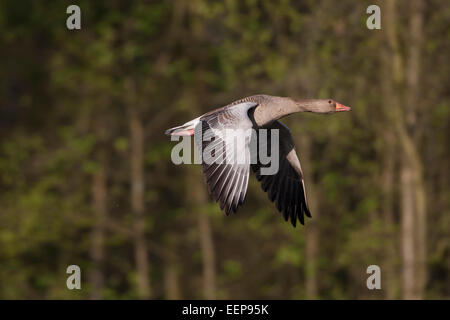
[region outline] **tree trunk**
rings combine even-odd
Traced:
[[[308,205],[312,215],[312,219],[305,221],[306,241],[305,253],[306,261],[306,281],[305,285],[306,289],[306,295],[307,299],[316,299],[319,297],[318,280],[318,271],[319,241],[318,218],[319,220],[319,207],[317,203],[317,189],[312,179],[311,168],[311,143],[308,137],[302,134],[301,141],[301,146],[299,156],[301,156],[304,172],[305,186],[307,186],[307,197]]]
[[[102,298],[102,291],[104,287],[104,279],[102,269],[104,261],[105,255],[104,241],[105,237],[105,222],[107,218],[106,193],[106,174],[102,161],[100,164],[100,169],[93,174],[92,189],[92,207],[95,223],[92,232],[91,239],[90,256],[93,262],[94,267],[90,274],[90,282],[92,289],[90,296],[91,299],[97,300]]]
[[[417,146],[420,135],[421,129],[417,114],[421,105],[419,96],[420,88],[421,64],[421,51],[423,40],[423,18],[422,13],[424,6],[423,0],[413,0],[410,4],[411,6],[409,56],[406,77],[407,82],[406,99],[406,104],[408,112],[407,116],[409,126],[413,129],[411,134]],[[416,147],[414,150],[414,158],[413,165],[414,179],[413,184],[415,188],[415,211],[416,227],[414,231],[416,236],[416,240],[415,245],[417,253],[417,269],[416,284],[417,298],[423,298],[427,275],[426,274],[426,205],[425,201],[426,197],[425,185],[423,175],[423,170],[421,160]]]
[[[172,300],[176,300],[181,299],[180,288],[179,283],[178,268],[177,257],[174,252],[175,248],[175,241],[174,236],[170,236],[166,242],[166,249],[164,258],[165,260],[164,276],[164,280],[165,294],[167,299]]]
[[[199,238],[202,257],[202,274],[203,296],[204,299],[216,299],[216,281],[215,258],[214,244],[210,221],[208,214],[205,209],[205,205],[208,201],[206,186],[203,185],[203,179],[200,166],[191,166],[186,177],[187,196],[189,200],[189,208],[195,210],[197,215],[197,221],[199,232]]]
[[[395,105],[397,99],[393,99],[395,94],[394,89],[394,82],[392,79],[392,63],[391,54],[387,48],[383,47],[381,58],[382,67],[381,70],[381,78],[385,80],[382,83],[382,92],[383,118],[380,124],[377,128],[377,132],[383,141],[383,146],[379,151],[382,165],[381,168],[381,178],[380,182],[381,190],[380,208],[385,229],[385,242],[386,246],[382,265],[384,282],[384,288],[386,293],[385,298],[390,299],[395,299],[397,290],[399,283],[395,274],[396,268],[397,246],[392,244],[396,244],[400,241],[395,232],[394,208],[395,180],[395,166],[398,159],[396,151],[397,147],[396,134],[391,130],[386,130],[386,127],[390,127],[390,108]]]
[[[204,210],[201,210],[198,215],[198,221],[200,233],[200,241],[203,260],[203,286],[204,298],[209,300],[216,299],[216,284],[215,261],[215,257],[214,246],[209,218],[207,214]]]
[[[411,171],[409,167],[409,162],[404,153],[404,148],[402,148],[400,158],[400,174],[401,208],[401,245],[403,298],[408,299],[414,297],[415,256],[414,247],[414,214],[412,204],[413,201],[410,184],[411,180]],[[385,115],[388,121],[394,128],[401,146],[406,141],[402,141],[400,133],[404,133],[403,120],[401,110],[399,92],[403,84],[403,62],[399,47],[396,22],[398,18],[396,12],[396,4],[394,0],[389,0],[387,3],[387,9],[384,15],[386,24],[387,50],[388,50],[386,64],[391,76],[384,81],[389,81],[389,86],[393,89],[389,91],[391,106],[391,110],[385,110]]]
[[[423,292],[423,280],[419,279],[424,277],[424,270],[420,270],[423,263],[418,263],[424,253],[424,247],[420,250],[419,245],[424,246],[424,225],[420,226],[419,215],[423,220],[425,213],[425,191],[422,173],[421,159],[412,136],[408,131],[408,122],[415,125],[415,116],[408,116],[408,112],[403,110],[400,103],[399,90],[404,87],[404,76],[403,60],[400,52],[396,24],[397,19],[395,1],[389,0],[387,4],[387,11],[385,15],[387,29],[386,33],[388,44],[390,50],[393,87],[392,104],[389,118],[398,138],[401,147],[400,164],[401,215],[403,278],[403,299],[421,299]],[[417,85],[419,79],[413,79],[419,75],[418,62],[419,57],[416,39],[411,42],[410,49],[411,56],[408,62],[408,69],[413,68],[418,70],[408,70],[406,74],[408,78],[406,96],[414,93],[410,91]],[[415,31],[417,22],[417,17],[411,19],[411,29]],[[404,103],[413,103],[406,108],[414,108],[415,101],[410,101],[408,97]],[[420,228],[421,234],[417,233]]]
[[[319,232],[317,224],[317,221],[319,213],[316,206],[311,204],[316,201],[312,199],[309,203],[311,212],[314,212],[314,221],[310,221],[307,227],[306,232],[306,296],[309,299],[317,299],[319,296],[317,271],[318,267],[317,263],[319,254]],[[311,195],[311,192],[308,193]]]
[[[414,284],[416,271],[415,270],[415,263],[414,232],[414,205],[413,207],[414,200],[413,195],[414,195],[412,183],[413,183],[413,171],[405,154],[403,153],[401,163],[401,170],[400,174],[401,188],[402,228],[401,227],[402,235],[402,247],[403,269],[403,295],[404,299],[412,299],[416,298],[415,293],[415,288]]]
[[[384,288],[386,293],[385,297],[388,299],[395,299],[398,285],[395,275],[395,271],[396,267],[395,263],[397,251],[395,245],[399,239],[395,236],[394,229],[395,224],[394,217],[394,174],[396,157],[395,156],[395,136],[389,132],[385,132],[384,137],[384,151],[382,155],[382,164],[381,185],[382,189],[381,206],[382,217],[385,227],[386,233],[386,239],[385,244],[386,246],[383,264]]]
[[[130,96],[129,113],[130,139],[130,144],[131,152],[130,156],[131,166],[131,206],[134,217],[134,243],[135,259],[137,271],[137,285],[139,298],[144,299],[150,298],[149,265],[146,240],[145,239],[144,195],[145,186],[144,181],[144,129],[136,107],[135,90],[134,86],[129,85],[127,92]]]

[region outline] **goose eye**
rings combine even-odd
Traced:
[[[331,103],[331,100],[327,101],[330,103]]]

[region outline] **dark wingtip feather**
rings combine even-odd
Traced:
[[[304,225],[304,221],[303,208],[302,210],[303,206],[301,203],[298,209],[298,214],[297,212],[299,222],[303,225]]]
[[[225,211],[227,216],[229,216],[232,211],[232,209],[231,205],[228,204],[226,207],[226,210]]]
[[[305,213],[307,217],[312,218],[310,211],[307,205],[305,203],[304,209],[305,207]]]
[[[294,214],[294,218],[293,215],[291,215],[291,225],[292,223],[293,227],[296,227],[296,220],[297,220]]]

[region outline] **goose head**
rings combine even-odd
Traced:
[[[312,100],[301,100],[297,102],[302,112],[309,112],[326,114],[338,112],[349,111],[352,109],[347,106],[341,104],[337,102],[332,99],[314,99]]]

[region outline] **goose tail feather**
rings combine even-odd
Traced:
[[[169,136],[192,136],[194,133],[195,127],[199,122],[199,118],[197,118],[184,124],[183,125],[171,128],[165,131],[165,134]]]

